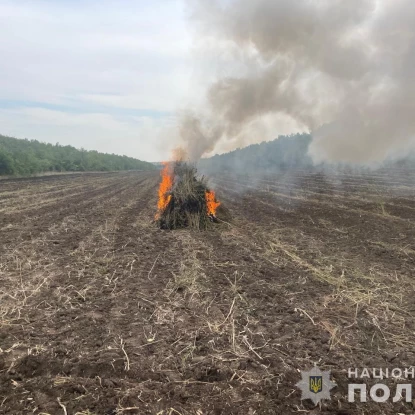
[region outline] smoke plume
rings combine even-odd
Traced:
[[[227,0],[215,1],[194,0],[189,3],[191,8],[191,20],[196,29],[198,38],[216,42],[219,50],[237,50],[235,67],[240,68],[235,75],[219,77],[208,89],[206,96],[206,107],[199,114],[189,113],[183,115],[181,130],[182,140],[186,143],[190,157],[195,159],[231,141],[233,148],[245,143],[258,121],[281,117],[294,121],[298,128],[312,133],[313,139],[309,151],[315,161],[337,161],[359,163],[369,163],[400,155],[415,146],[415,4],[412,0]],[[279,131],[275,130],[273,135],[277,136]]]

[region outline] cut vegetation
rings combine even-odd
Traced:
[[[161,181],[159,189],[158,211],[156,215],[156,220],[161,229],[165,229],[192,228],[205,231],[208,227],[209,223],[217,222],[216,211],[220,204],[216,199],[214,191],[208,189],[205,177],[197,177],[197,172],[196,167],[186,162],[176,161],[177,162],[166,163],[161,173]]]

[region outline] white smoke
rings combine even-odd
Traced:
[[[209,88],[206,94],[207,106],[202,115],[185,114],[181,127],[181,136],[187,145],[191,158],[197,158],[230,141],[234,147],[247,144],[247,131],[252,132],[252,126],[265,117],[286,117],[296,122],[299,127],[312,133],[313,137],[309,152],[315,161],[338,161],[360,163],[380,161],[392,156],[401,155],[415,146],[415,2],[411,0],[239,0],[214,1],[194,0],[190,2],[192,22],[197,28],[197,36],[212,39],[222,48],[227,45],[240,51],[239,57],[245,67],[244,73],[219,78]]]

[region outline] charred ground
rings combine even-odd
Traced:
[[[415,200],[415,171],[387,170],[359,175],[347,174],[325,175],[304,170],[262,178],[213,177],[218,197],[232,213],[232,222],[205,232],[188,230],[164,231],[153,224],[159,179],[158,172],[93,174],[0,181],[0,412],[6,414],[100,414],[289,414],[293,413],[371,414],[414,413],[411,403],[346,403],[348,367],[408,367],[415,364],[414,330]],[[300,379],[299,371],[309,369],[314,363],[331,372],[338,385],[329,401],[316,408],[308,401],[301,402],[295,385]]]

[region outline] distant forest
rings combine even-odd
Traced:
[[[312,140],[311,134],[302,133],[285,136],[281,135],[272,141],[252,145],[223,154],[218,155],[205,159],[201,159],[198,163],[199,172],[208,175],[216,172],[227,173],[246,174],[259,173],[273,173],[288,170],[292,168],[307,169],[312,168],[324,171],[341,170],[345,171],[351,169],[355,172],[379,168],[415,168],[415,150],[409,150],[400,156],[395,156],[378,163],[374,163],[366,165],[355,165],[347,163],[323,162],[315,165],[308,153],[308,148]]]
[[[95,151],[88,151],[84,149],[79,150],[71,146],[63,146],[59,144],[49,144],[40,142],[36,140],[18,139],[0,135],[0,175],[28,175],[47,172],[108,171],[131,170],[151,170],[156,168],[153,164],[129,157],[102,153]]]
[[[288,169],[294,167],[298,168],[312,166],[312,161],[307,152],[312,137],[308,134],[298,134],[287,136],[280,136],[275,140],[252,145],[223,154],[214,156],[207,159],[201,159],[198,163],[199,170],[204,173],[209,174],[215,172],[235,172],[240,173],[260,171],[263,172],[273,172]]]

